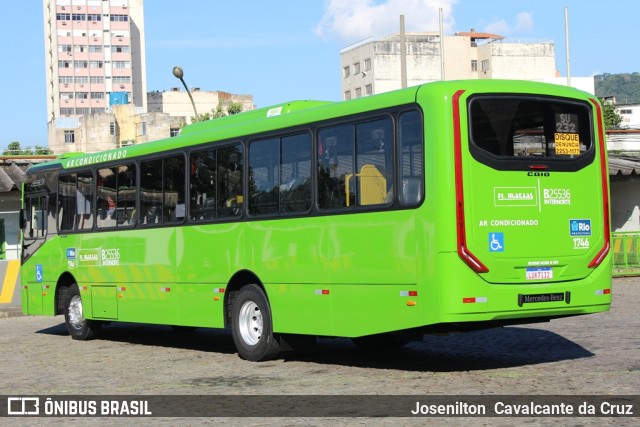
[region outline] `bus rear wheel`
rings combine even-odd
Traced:
[[[272,318],[268,301],[262,289],[255,284],[251,284],[240,289],[234,300],[231,308],[232,312],[232,334],[234,342],[240,356],[244,359],[251,361],[263,361],[277,358],[280,353],[280,344],[277,338],[273,333]]]
[[[83,312],[83,304],[78,285],[74,283],[68,290],[65,302],[65,323],[68,331],[72,338],[78,340],[89,340],[97,337],[100,332],[102,324],[96,321],[85,319]]]

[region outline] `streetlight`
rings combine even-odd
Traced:
[[[199,117],[196,108],[192,95],[189,90],[183,78],[184,74],[183,69],[179,66],[175,66],[173,69],[173,75],[181,81],[190,99],[195,115],[195,122],[199,122]]]

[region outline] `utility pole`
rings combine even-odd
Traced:
[[[400,15],[400,54],[401,82],[401,88],[407,88],[407,80],[406,57],[406,43],[405,30],[404,15]]]

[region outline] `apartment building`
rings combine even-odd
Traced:
[[[108,112],[114,97],[119,100],[123,98],[133,105],[138,113],[146,112],[146,84],[143,0],[43,0],[46,68],[47,117],[49,132],[49,145],[55,152],[78,151],[75,145],[81,116]],[[58,134],[64,137],[59,148]]]

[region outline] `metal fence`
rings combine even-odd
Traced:
[[[640,232],[614,232],[612,235],[613,257],[613,276],[640,275]]]

